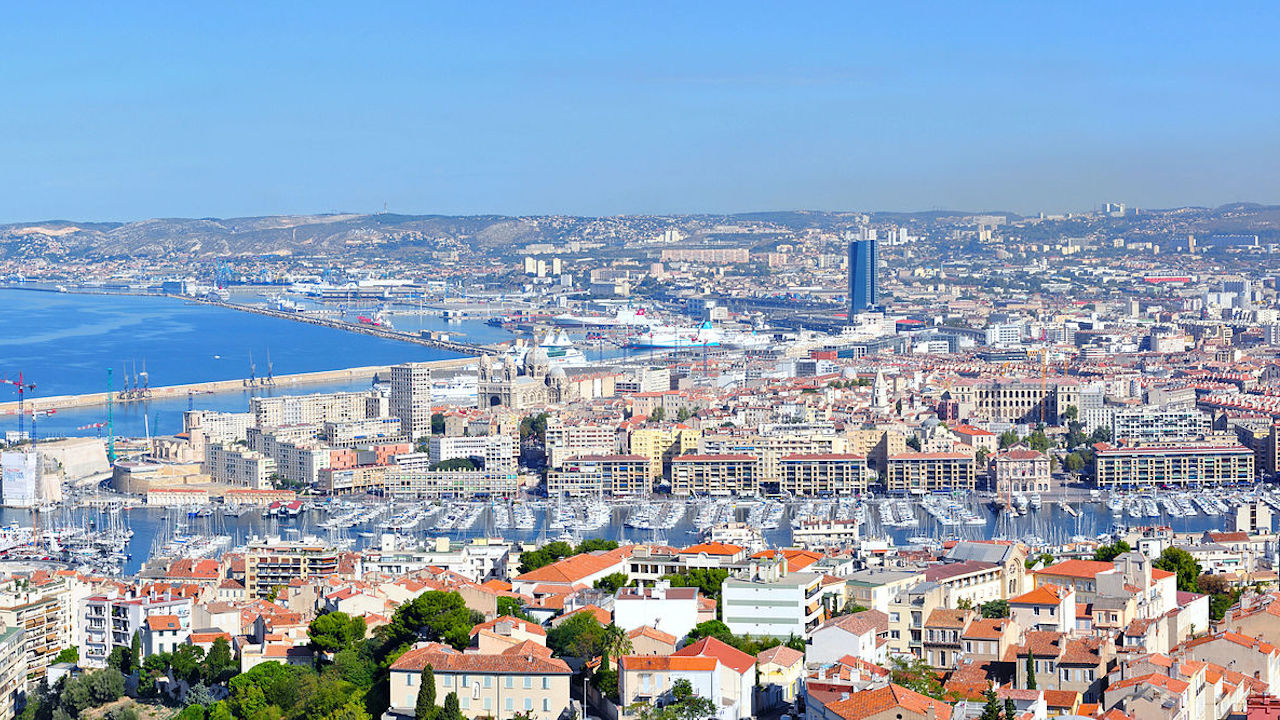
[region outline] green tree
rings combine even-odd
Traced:
[[[140,667],[141,647],[140,633],[136,630],[132,637],[130,647],[127,658],[128,662],[128,670],[123,672],[128,675],[132,674],[138,671]]]
[[[1010,607],[1008,601],[1004,600],[995,600],[981,604],[978,608],[979,613],[985,618],[991,619],[1006,618],[1010,617]]]
[[[432,666],[428,663],[422,671],[420,679],[420,686],[415,705],[415,717],[419,720],[433,720],[438,710],[436,703],[436,688]]]
[[[620,572],[616,572],[601,578],[595,581],[594,587],[603,591],[611,595],[615,593],[621,588],[626,587],[630,581],[628,576],[624,573]]]
[[[656,422],[662,422],[665,418],[665,409],[661,406],[657,406],[650,412],[649,417],[650,420]]]
[[[662,579],[666,581],[673,587],[696,587],[703,596],[716,600],[720,598],[722,584],[728,577],[728,571],[720,568],[694,568],[682,573],[664,575]]]
[[[54,663],[78,663],[80,658],[77,646],[71,646],[62,649],[54,659]]]
[[[319,652],[333,654],[349,647],[364,638],[366,631],[366,620],[362,617],[353,617],[344,612],[338,611],[317,616],[309,625],[308,632],[312,647]]]
[[[580,554],[601,551],[609,551],[616,550],[619,546],[617,541],[600,538],[592,538],[583,541],[577,545],[574,550],[574,554]]]
[[[601,663],[592,677],[592,683],[600,693],[614,702],[619,702],[619,683],[618,670],[612,669],[609,659],[609,654],[605,653],[601,658]]]
[[[1174,547],[1170,547],[1165,549],[1152,565],[1157,568],[1177,573],[1177,587],[1179,591],[1197,592],[1197,582],[1201,569],[1199,565],[1187,551]]]
[[[465,720],[461,712],[457,695],[453,692],[450,692],[445,699],[443,707],[437,716],[437,720]]]
[[[1027,689],[1036,691],[1037,687],[1035,672],[1035,663],[1034,654],[1029,651],[1026,661],[1025,669],[1027,677]]]
[[[226,702],[220,700],[209,705],[206,710],[206,720],[235,720]]]
[[[905,442],[906,446],[916,452],[920,452],[922,448],[922,443],[920,437],[915,435],[911,435],[906,438]]]
[[[361,643],[342,650],[335,654],[333,664],[334,672],[342,679],[358,687],[367,688],[372,686],[378,668],[372,657],[367,643]]]
[[[115,646],[110,653],[107,659],[107,666],[120,672],[125,673],[128,666],[128,656],[127,652],[123,646]]]
[[[170,669],[175,679],[180,680],[192,685],[199,681],[203,668],[202,662],[204,655],[204,650],[201,646],[183,644],[176,647],[170,655]]]
[[[933,670],[923,659],[917,658],[907,659],[900,657],[892,657],[890,664],[890,675],[892,682],[924,695],[941,700],[944,695],[944,690],[937,675]]]
[[[204,707],[199,705],[189,705],[182,710],[175,718],[175,720],[205,720],[206,711]]]
[[[990,688],[984,692],[985,703],[979,720],[1002,720],[1001,715],[1002,707],[995,691]]]
[[[1101,562],[1110,562],[1120,555],[1132,551],[1130,546],[1125,540],[1119,540],[1113,544],[1101,546],[1096,549],[1094,555],[1094,560]]]
[[[1016,432],[1011,429],[1004,432],[998,437],[999,448],[1002,450],[1018,443],[1020,439]]]
[[[633,651],[633,646],[627,632],[616,624],[610,623],[604,630],[602,645],[602,656],[617,658],[626,655],[630,655]]]
[[[1011,697],[1007,697],[1004,702],[1004,720],[1017,720],[1018,715],[1015,702]]]
[[[497,614],[500,616],[509,616],[532,622],[533,618],[524,611],[523,606],[520,600],[513,597],[501,596],[497,598]]]
[[[683,422],[689,419],[693,415],[688,408],[683,406],[678,409],[677,415],[677,422]]]
[[[840,610],[839,615],[849,615],[858,613],[869,609],[859,604],[850,598]]]
[[[475,462],[468,458],[452,458],[430,465],[429,469],[433,470],[450,471],[455,470],[472,471],[480,469]]]
[[[699,720],[717,715],[717,708],[715,703],[694,693],[691,683],[686,679],[680,679],[673,684],[671,692],[672,702],[661,707],[655,704],[646,705],[642,710],[641,715],[642,720]]]
[[[519,573],[527,573],[553,563],[563,558],[568,557],[574,554],[574,547],[565,542],[561,541],[553,541],[535,550],[522,553],[520,557],[521,563],[519,567]]]
[[[1072,452],[1066,456],[1064,461],[1066,469],[1071,472],[1080,472],[1085,466],[1085,462],[1082,456],[1077,452]]]
[[[547,645],[557,656],[566,657],[591,658],[602,654],[605,646],[606,634],[605,629],[591,612],[579,612],[570,616],[548,632]]]
[[[689,633],[687,637],[690,643],[691,643],[706,637],[711,637],[731,645],[735,643],[735,637],[726,624],[718,620],[708,620],[697,624]]]
[[[226,638],[219,637],[214,640],[209,651],[203,661],[203,673],[204,679],[207,684],[223,684],[233,676],[238,668],[231,651],[230,644]]]
[[[431,417],[431,433],[434,435],[439,435],[445,433],[445,417],[443,413],[433,413]]]

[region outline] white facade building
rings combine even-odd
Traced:
[[[772,582],[731,579],[725,580],[722,586],[723,620],[734,634],[786,638],[792,635],[805,638],[817,626],[822,613],[821,575],[814,573],[792,573]]]

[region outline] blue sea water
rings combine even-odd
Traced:
[[[0,307],[4,307],[6,320],[0,332],[0,375],[15,380],[21,371],[25,382],[38,386],[27,398],[106,391],[108,369],[112,369],[115,390],[122,388],[122,374],[146,370],[151,386],[245,378],[253,361],[259,376],[266,374],[268,353],[275,375],[412,361],[448,359],[457,355],[419,345],[164,297],[71,294],[0,288]],[[188,400],[184,398],[116,405],[114,421],[118,435],[142,435],[145,415],[152,434],[178,431]],[[105,420],[105,408],[65,409],[41,419],[39,434],[93,434],[75,428]],[[195,396],[196,408],[246,410],[249,391]],[[333,383],[294,387],[274,392],[295,393],[353,389],[350,384]],[[17,429],[17,417],[0,417],[0,431]],[[0,400],[17,399],[13,386],[1,385]]]

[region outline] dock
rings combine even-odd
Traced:
[[[410,343],[470,356],[495,355],[505,351],[501,348],[465,343],[408,333],[374,325],[355,324],[302,312],[288,312],[274,309],[213,300],[200,299],[183,296],[170,296],[187,302],[220,307],[228,309],[325,327]]]
[[[150,388],[150,396],[124,399],[113,396],[114,403],[131,403],[170,398],[180,398],[192,393],[206,394],[239,391],[258,388],[285,388],[293,386],[341,381],[372,379],[375,375],[389,373],[390,367],[384,365],[320,371],[274,376],[271,383],[265,383],[261,378],[251,386],[245,379],[219,380]],[[43,397],[29,397],[25,399],[25,409],[29,412],[33,409],[57,409],[106,405],[108,392],[84,394]],[[434,370],[454,369],[464,367],[475,362],[475,358],[466,357],[453,359],[433,361],[427,363]],[[0,416],[16,415],[18,411],[17,400],[0,403]]]

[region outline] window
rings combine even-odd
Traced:
[[[525,697],[524,702],[524,710],[529,711],[533,710],[533,703],[532,698]]]
[[[510,711],[514,711],[514,699],[509,697],[505,699],[505,710]]]
[[[443,675],[443,686],[447,688],[453,688],[453,677],[450,675]]]
[[[485,697],[482,704],[483,710],[487,712],[491,712],[492,710],[493,698],[489,697]]]
[[[524,689],[532,689],[532,676],[525,675],[523,679],[523,683]]]
[[[469,709],[470,707],[471,700],[470,696],[464,695],[460,699],[460,708],[464,710]]]
[[[469,676],[464,674],[461,678],[461,687],[465,688],[470,686],[470,680]]]
[[[545,712],[549,712],[551,708],[550,707],[550,698],[543,698],[542,703],[542,710]]]
[[[415,673],[409,673],[407,679],[407,685],[411,687],[418,681],[419,676]]]
[[[542,679],[542,690],[550,690],[550,678],[545,675]]]
[[[492,687],[492,680],[493,680],[492,676],[486,675],[483,679],[483,685],[486,690]]]
[[[505,679],[504,685],[506,689],[512,689],[514,686],[514,680],[513,676],[507,675]]]

